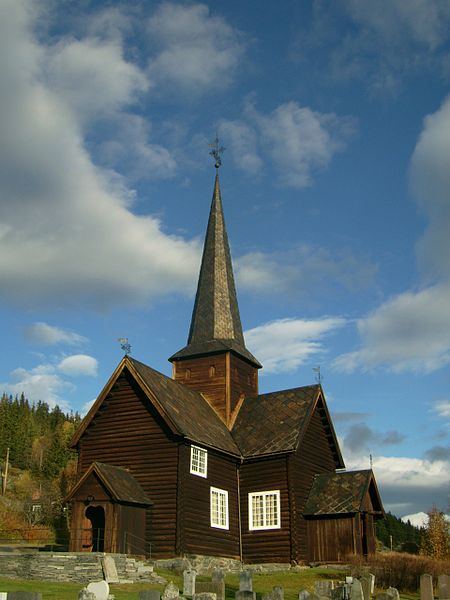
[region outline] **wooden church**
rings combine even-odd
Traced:
[[[127,355],[122,359],[79,428],[72,442],[79,455],[77,482],[66,499],[71,505],[71,550],[150,554],[156,558],[190,554],[229,557],[248,562],[315,562],[343,560],[348,554],[367,554],[375,551],[374,520],[383,516],[383,509],[372,470],[347,472],[320,384],[261,394],[258,385],[259,362],[245,346],[222,207],[218,173],[215,182],[197,290],[187,345],[172,356],[172,379]]]

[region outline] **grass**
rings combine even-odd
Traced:
[[[324,579],[342,580],[347,573],[341,569],[315,567],[297,572],[279,572],[268,574],[253,574],[253,589],[257,594],[257,600],[261,600],[262,594],[270,592],[275,585],[283,585],[286,600],[297,600],[300,589],[313,590],[315,580]],[[78,593],[84,585],[75,583],[55,583],[40,581],[23,581],[0,578],[0,591],[36,591],[41,593],[43,600],[76,600]],[[116,600],[137,600],[139,591],[153,589],[162,590],[164,586],[157,584],[141,583],[110,585],[110,593],[114,595]],[[227,600],[234,600],[235,591],[239,588],[239,575],[227,575],[226,580],[226,594]],[[176,584],[182,592],[182,576],[176,574],[171,571],[161,571],[157,573]],[[419,600],[418,594],[401,595],[402,600]],[[199,581],[207,579],[199,576]]]

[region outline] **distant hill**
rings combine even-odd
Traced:
[[[388,512],[385,519],[376,522],[376,536],[385,548],[414,553],[418,552],[420,544],[423,528],[418,527],[409,520],[403,521],[406,517],[399,518]]]

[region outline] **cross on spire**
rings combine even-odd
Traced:
[[[218,170],[222,163],[221,159],[221,155],[225,151],[224,147],[219,145],[219,139],[217,134],[216,133],[216,137],[213,143],[208,144],[208,146],[213,149],[210,151],[210,155],[215,159],[215,168]]]

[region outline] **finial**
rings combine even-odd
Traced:
[[[219,141],[218,136],[216,133],[216,137],[213,143],[209,144],[209,147],[213,149],[210,151],[210,155],[215,159],[215,168],[218,170],[222,163],[221,159],[221,155],[225,151],[224,147],[219,145]]]
[[[121,348],[125,353],[127,355],[131,354],[131,346],[129,343],[128,338],[119,338],[118,340],[119,344],[120,342]]]
[[[323,378],[320,365],[316,367],[312,367],[313,373],[314,371],[316,375],[316,379],[317,383],[321,385]]]

